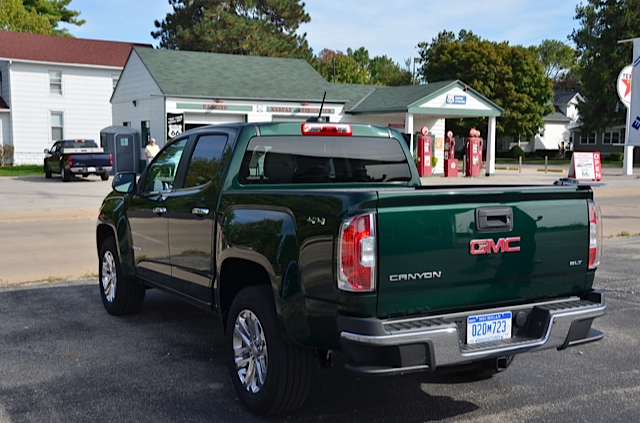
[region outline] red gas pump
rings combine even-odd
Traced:
[[[431,150],[433,143],[432,137],[428,134],[428,128],[425,126],[421,128],[421,135],[418,136],[418,171],[420,176],[432,176],[432,169],[431,158],[432,154]]]
[[[480,132],[473,127],[469,132],[469,137],[465,141],[465,147],[467,159],[465,169],[465,176],[479,176],[482,168],[482,140],[480,137]]]
[[[452,131],[448,131],[446,135],[444,146],[444,167],[445,177],[458,177],[458,161],[455,157],[455,140]]]

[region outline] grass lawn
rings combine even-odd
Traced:
[[[42,165],[22,165],[20,166],[0,166],[0,177],[30,176],[44,176],[44,171]]]

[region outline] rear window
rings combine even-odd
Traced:
[[[96,148],[98,147],[94,140],[86,140],[84,141],[65,141],[62,146],[63,149],[71,149],[92,148]]]
[[[398,140],[386,138],[304,136],[290,137],[256,137],[251,140],[245,153],[240,175],[240,182],[246,184],[339,183],[411,181],[411,174],[407,159]]]

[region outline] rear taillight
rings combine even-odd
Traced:
[[[113,156],[110,152],[109,159],[110,157],[110,166],[113,166]]]
[[[366,214],[353,217],[343,223],[340,230],[338,241],[338,289],[354,292],[370,292],[375,290],[376,260],[375,214]]]
[[[68,156],[68,164],[70,168],[73,166],[73,160],[72,156]]]
[[[588,201],[589,219],[589,269],[595,269],[599,266],[602,253],[603,234],[602,227],[602,217],[600,207],[593,201]]]

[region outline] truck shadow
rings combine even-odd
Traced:
[[[230,381],[226,367],[223,329],[215,316],[155,290],[148,290],[143,310],[137,315],[122,317],[109,316],[102,307],[96,280],[46,285],[33,285],[16,288],[0,287],[0,331],[3,341],[0,346],[0,415],[11,421],[47,421],[52,414],[67,422],[93,421],[96,415],[108,415],[119,421],[163,422],[186,421],[252,422],[265,420],[248,412],[238,400]],[[429,395],[428,379],[422,374],[398,377],[360,378],[342,369],[339,355],[332,369],[318,370],[307,404],[293,413],[268,419],[272,421],[351,421],[355,422],[398,421],[414,422],[435,421],[471,413],[478,409],[478,405],[444,395]]]

